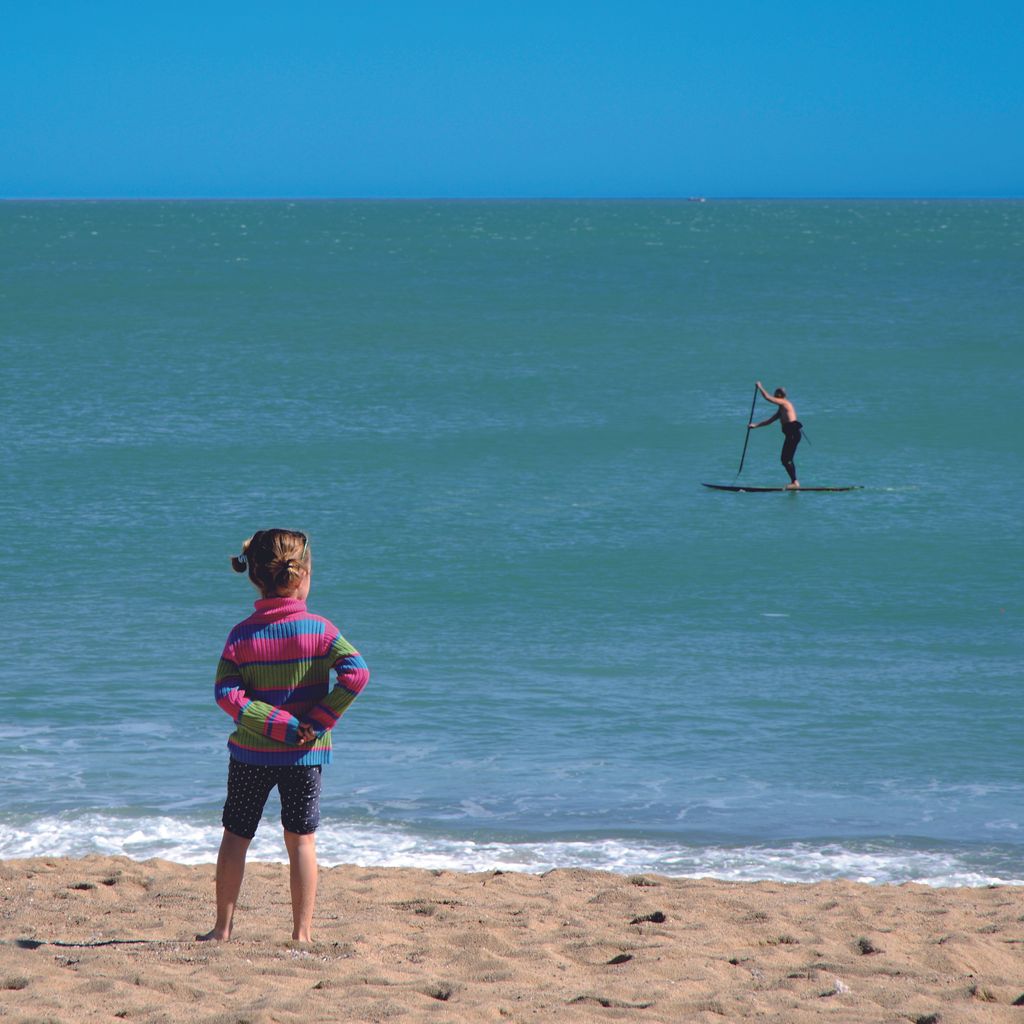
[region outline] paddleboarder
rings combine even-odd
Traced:
[[[769,418],[760,422],[748,424],[748,430],[760,428],[778,420],[784,436],[784,442],[781,453],[780,459],[790,478],[790,483],[786,489],[800,489],[793,457],[802,437],[802,425],[797,418],[795,406],[788,398],[784,387],[776,388],[774,395],[769,395],[760,381],[756,381],[756,387],[764,399],[778,407],[776,413]]]

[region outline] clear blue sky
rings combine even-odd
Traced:
[[[7,0],[0,21],[0,197],[197,196],[1023,196],[1024,188],[1024,4],[1019,0],[885,0],[699,0],[571,3],[556,1],[290,2]]]

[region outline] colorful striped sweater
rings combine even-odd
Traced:
[[[215,701],[238,725],[227,742],[232,758],[246,763],[272,765],[323,765],[331,762],[331,729],[368,682],[369,672],[365,662],[330,621],[308,612],[304,601],[292,598],[272,598],[255,601],[255,613],[231,629],[218,666],[215,684]],[[297,743],[300,724],[310,724],[318,736],[310,746]],[[337,673],[337,684],[330,689],[330,670]]]

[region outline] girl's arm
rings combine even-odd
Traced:
[[[268,703],[249,698],[243,688],[243,681],[237,665],[225,654],[220,658],[215,681],[215,701],[241,728],[283,743],[296,744],[300,742],[299,731],[301,722],[287,711]]]
[[[369,678],[369,670],[363,658],[342,636],[338,635],[333,642],[328,655],[332,660],[332,666],[337,676],[337,683],[328,695],[304,716],[302,724],[310,726],[318,736],[331,729],[364,688]]]

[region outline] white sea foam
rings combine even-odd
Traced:
[[[318,835],[318,857],[325,866],[347,863],[370,867],[410,867],[463,871],[505,870],[538,873],[558,868],[598,869],[627,874],[650,873],[689,878],[705,877],[733,881],[811,882],[843,878],[873,884],[920,883],[938,887],[1024,884],[1024,870],[1005,869],[1006,859],[964,851],[911,849],[885,845],[799,842],[781,845],[686,845],[675,842],[611,839],[510,842],[424,835],[380,826],[352,825],[324,820]],[[23,825],[0,824],[0,859],[48,856],[122,855],[140,861],[157,857],[185,864],[214,862],[222,830],[213,822],[188,821],[169,817],[125,818],[99,814],[45,817]],[[280,863],[287,859],[279,828],[264,827],[251,845],[251,859]]]

